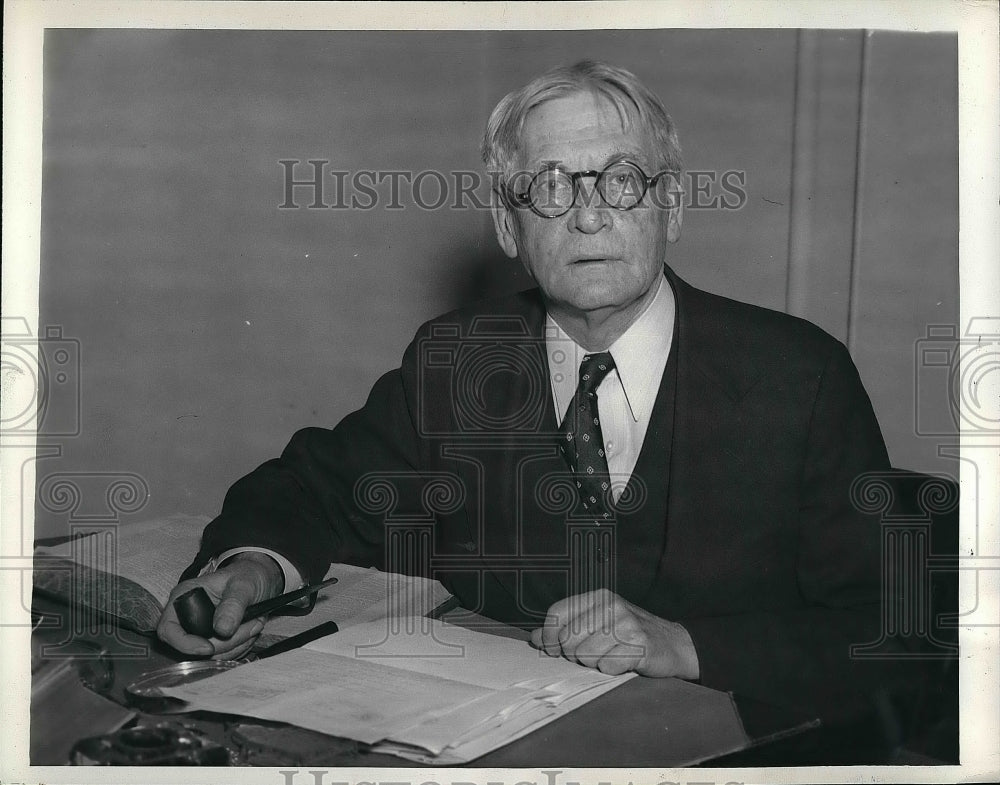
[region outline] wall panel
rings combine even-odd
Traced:
[[[917,358],[918,342],[927,336],[929,325],[958,325],[958,218],[957,43],[954,36],[873,32],[869,37],[861,170],[864,176],[859,188],[854,292],[848,345],[871,394],[893,461],[910,469],[958,473],[954,461],[936,456],[940,439],[917,434],[916,376],[938,371],[922,367]]]
[[[856,198],[858,133],[861,87],[861,58],[863,33],[859,31],[800,31],[795,121],[796,128],[792,176],[793,187],[787,311],[811,320],[842,341],[847,337]]]

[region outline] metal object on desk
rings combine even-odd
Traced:
[[[31,646],[31,671],[33,678],[33,689],[44,689],[48,675],[56,670],[56,666],[61,663],[70,663],[75,670],[81,683],[89,689],[99,694],[107,695],[113,687],[115,675],[114,661],[107,648],[98,643],[85,640],[72,640],[60,648],[60,657],[43,657],[43,642],[33,635]]]
[[[359,744],[353,740],[334,737],[294,726],[262,721],[245,720],[227,727],[227,737],[234,752],[235,765],[272,766],[316,766],[333,765],[342,766],[359,765]]]
[[[99,694],[108,695],[111,691],[114,684],[115,672],[114,662],[103,648],[96,659],[83,659],[75,661],[75,666],[82,684],[88,688]]]
[[[180,662],[160,669],[145,673],[124,688],[130,704],[146,713],[155,714],[168,714],[183,713],[191,710],[186,702],[166,695],[162,692],[163,688],[189,684],[232,669],[245,663],[235,660],[201,660]]]
[[[209,739],[197,729],[172,723],[160,723],[152,725],[138,725],[120,730],[111,734],[83,739],[74,746],[71,752],[70,761],[73,765],[158,765],[224,766],[229,764],[230,757],[227,749]]]

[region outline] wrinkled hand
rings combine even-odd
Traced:
[[[274,560],[263,554],[249,552],[237,555],[216,572],[181,582],[172,591],[157,627],[157,634],[163,641],[178,651],[188,655],[210,656],[214,659],[235,659],[248,652],[264,626],[264,619],[254,619],[241,623],[244,612],[249,605],[281,593],[284,581],[280,568]],[[216,606],[213,622],[215,635],[207,639],[184,631],[178,619],[172,603],[177,597],[198,586],[204,588]]]
[[[679,624],[657,617],[607,590],[598,590],[565,598],[550,606],[544,625],[531,633],[531,643],[551,656],[561,656],[612,676],[634,671],[645,676],[696,679],[700,676],[697,655],[689,633]]]

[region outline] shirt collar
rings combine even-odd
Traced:
[[[658,289],[651,302],[639,317],[609,348],[615,362],[617,374],[613,374],[622,386],[633,420],[637,422],[650,416],[659,388],[662,375],[671,347],[676,306],[673,291],[662,275],[658,282]],[[580,362],[587,351],[569,337],[551,316],[546,316],[545,336],[551,384],[555,394],[557,413],[561,414],[576,389]]]

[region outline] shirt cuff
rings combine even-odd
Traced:
[[[250,552],[263,553],[274,559],[281,569],[284,577],[284,585],[280,593],[292,591],[305,585],[299,572],[285,556],[266,548],[251,546],[243,546],[229,549],[211,558],[197,575],[201,576],[215,572],[219,565],[227,559],[241,553]]]

